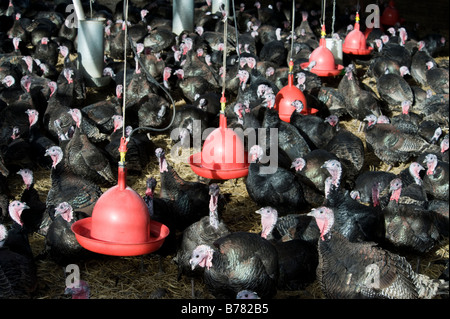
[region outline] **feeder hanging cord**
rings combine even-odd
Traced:
[[[145,130],[152,131],[161,132],[165,131],[171,127],[175,119],[176,111],[175,103],[172,97],[168,91],[157,81],[152,76],[146,68],[142,61],[137,53],[136,49],[134,46],[133,41],[130,35],[126,32],[128,28],[127,23],[128,1],[124,1],[123,6],[123,11],[126,16],[125,21],[125,37],[127,38],[131,48],[134,54],[137,58],[139,64],[144,71],[146,75],[147,80],[162,89],[169,98],[171,102],[172,106],[172,117],[170,122],[167,126],[163,128],[143,127],[138,127],[133,129],[128,136],[127,139],[128,140],[131,138],[132,134],[139,130]],[[126,72],[124,72],[124,103],[123,108],[125,111],[126,81]],[[126,43],[124,43],[125,59],[126,64]]]

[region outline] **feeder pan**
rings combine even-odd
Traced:
[[[322,36],[320,40],[319,45],[311,54],[308,62],[300,64],[300,67],[303,69],[307,68],[312,61],[316,62],[315,66],[311,68],[310,72],[314,73],[320,77],[335,76],[339,75],[344,69],[343,65],[336,64],[333,54],[326,46],[325,34],[324,25],[322,27]]]
[[[221,111],[220,118],[219,127],[210,133],[204,142],[202,151],[194,154],[189,157],[189,161],[191,168],[197,175],[210,179],[217,179],[222,180],[233,179],[243,177],[248,175],[248,154],[244,149],[244,145],[240,136],[235,133],[232,129],[227,128],[226,116]]]
[[[280,119],[284,121],[289,123],[292,114],[295,110],[295,107],[291,105],[295,100],[299,100],[303,103],[304,107],[300,114],[309,115],[314,114],[318,112],[318,110],[314,108],[307,108],[307,102],[305,96],[302,91],[293,84],[293,76],[294,78],[292,71],[293,63],[294,62],[290,61],[290,71],[288,77],[288,85],[282,88],[276,95],[274,108],[278,111]]]
[[[343,52],[347,54],[362,55],[367,55],[374,51],[372,47],[366,45],[366,38],[364,34],[360,30],[359,17],[359,13],[356,13],[356,20],[354,28],[351,32],[349,32],[345,39],[343,46]]]
[[[168,227],[156,221],[150,219],[148,209],[142,197],[132,189],[125,185],[126,173],[126,168],[119,164],[119,183],[106,191],[98,200],[93,209],[92,216],[79,220],[72,225],[72,229],[80,245],[88,250],[105,255],[122,256],[134,256],[148,254],[157,250],[161,247],[165,239],[169,233]]]
[[[380,21],[382,25],[390,26],[394,26],[396,23],[400,23],[404,20],[400,18],[399,13],[395,6],[395,2],[394,1],[390,1],[388,6],[387,6],[383,12],[383,13],[380,18]]]

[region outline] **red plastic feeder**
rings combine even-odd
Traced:
[[[88,217],[75,222],[72,226],[72,230],[81,246],[91,251],[102,254],[117,256],[134,256],[148,254],[159,249],[169,234],[169,230],[167,226],[156,221],[151,221],[149,215],[147,206],[141,196],[132,189],[126,185],[126,168],[119,162],[119,168],[118,185],[114,186],[106,191],[98,200],[92,212],[92,217]]]
[[[206,178],[223,180],[239,178],[248,175],[248,169],[249,165],[248,158],[248,154],[244,149],[244,145],[241,137],[231,129],[227,128],[227,120],[222,110],[220,116],[219,128],[217,128],[209,134],[205,141],[201,152],[194,154],[189,157],[189,162],[192,170],[198,175]]]
[[[326,43],[325,36],[326,34],[325,29],[325,25],[322,25],[322,35],[320,40],[319,45],[311,54],[308,62],[300,64],[300,67],[303,69],[307,68],[314,60],[315,64],[309,71],[321,77],[334,76],[338,75],[344,70],[344,66],[336,64],[334,57],[331,51],[326,47]]]
[[[382,25],[390,26],[394,26],[397,23],[401,23],[402,19],[400,18],[398,10],[395,7],[395,3],[394,1],[390,1],[388,6],[386,7],[381,16],[380,21]]]
[[[318,110],[314,108],[307,108],[307,102],[304,94],[299,88],[294,85],[294,76],[292,72],[293,66],[293,61],[291,60],[289,64],[289,69],[290,69],[288,77],[288,85],[282,88],[276,95],[274,108],[278,111],[280,119],[284,121],[289,123],[292,114],[295,110],[295,107],[291,105],[295,100],[299,100],[303,103],[304,107],[300,114],[308,115],[318,113]]]
[[[348,54],[361,55],[367,55],[373,51],[373,47],[367,46],[366,41],[366,37],[360,30],[359,17],[359,13],[356,13],[355,24],[354,29],[350,32],[348,34],[345,39],[342,49],[344,53]]]

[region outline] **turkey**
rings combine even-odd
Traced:
[[[413,157],[425,152],[439,151],[438,146],[427,143],[423,138],[415,135],[406,134],[402,132],[390,123],[377,123],[376,116],[370,115],[365,118],[368,122],[368,123],[365,133],[366,141],[369,151],[373,151],[374,153],[380,160],[389,165],[389,169],[397,163],[404,163]]]
[[[249,154],[251,161],[248,171],[248,175],[245,181],[246,188],[251,199],[261,206],[270,206],[275,208],[281,214],[285,214],[294,212],[298,213],[304,211],[308,206],[304,196],[302,185],[297,179],[295,173],[289,170],[272,164],[266,165],[266,160],[263,156],[265,151],[257,144],[251,147]]]
[[[323,194],[324,193],[325,181],[330,175],[324,166],[325,162],[329,160],[339,160],[337,156],[332,153],[327,151],[323,149],[315,149],[307,154],[302,158],[298,158],[293,161],[292,167],[294,168],[297,175],[304,185],[307,185],[317,190]]]
[[[38,232],[39,234],[41,224],[46,210],[46,206],[45,202],[41,200],[39,193],[35,188],[34,177],[33,172],[29,169],[21,169],[16,173],[21,176],[23,181],[25,185],[25,189],[21,192],[20,201],[27,204],[28,208],[24,209],[21,216],[21,220],[23,223],[24,232],[25,231],[30,234],[33,232]]]
[[[31,248],[29,244],[28,237],[28,231],[24,228],[24,224],[21,218],[21,216],[24,210],[29,208],[27,204],[18,200],[12,200],[8,206],[8,211],[10,219],[13,221],[11,230],[14,234],[14,236],[9,236],[8,240],[11,239],[11,243],[9,243],[9,247],[13,250],[27,256],[32,257],[32,253]]]
[[[64,86],[61,84],[57,84],[57,82],[51,81],[48,85],[51,90],[51,94],[48,103],[47,108],[44,114],[43,119],[44,126],[48,131],[51,136],[55,139],[58,139],[58,129],[54,126],[55,120],[59,120],[61,129],[64,134],[67,134],[72,127],[75,126],[75,122],[72,117],[69,113],[72,103],[73,98],[70,92],[66,92]]]
[[[191,277],[192,289],[192,297],[195,297],[194,286],[194,277],[198,277],[203,273],[203,269],[198,268],[194,269],[191,268],[190,260],[193,250],[199,245],[212,245],[217,239],[229,234],[230,232],[225,223],[220,219],[218,209],[219,187],[216,183],[209,186],[210,192],[209,215],[203,217],[198,221],[190,225],[184,230],[180,246],[174,258],[174,260],[178,268],[178,280],[183,275]]]
[[[299,100],[295,100],[292,104],[295,108],[294,112],[291,114],[290,123],[297,128],[300,133],[308,144],[311,150],[316,149],[324,148],[327,143],[334,137],[337,132],[337,128],[333,121],[334,118],[329,116],[324,119],[318,116],[312,115],[306,115],[300,114],[304,107],[303,103]]]
[[[100,187],[96,184],[72,172],[68,167],[65,159],[63,150],[58,146],[53,146],[46,150],[46,155],[51,157],[53,162],[50,176],[51,180],[51,185],[46,200],[46,212],[42,227],[41,225],[42,234],[45,235],[51,222],[50,217],[53,213],[56,206],[63,202],[69,203],[75,211],[80,211],[91,216],[95,204],[103,193]]]
[[[61,202],[54,208],[54,212],[51,212],[52,221],[45,236],[45,251],[40,254],[48,255],[52,260],[61,265],[65,265],[79,262],[93,257],[95,255],[90,251],[85,249],[79,244],[71,228],[71,227],[76,221],[89,216],[86,214],[78,211],[74,211],[71,205],[66,202]]]
[[[276,294],[279,274],[278,255],[276,248],[268,241],[257,234],[244,232],[233,232],[218,239],[211,245],[199,245],[193,250],[190,261],[192,269],[199,267],[204,267],[204,273],[203,278],[205,284],[212,294],[218,299],[227,299],[234,298],[238,292],[245,289],[254,291],[263,299],[271,298]]]
[[[73,299],[89,299],[90,297],[90,288],[87,282],[83,280],[79,280],[78,285],[77,287],[76,283],[72,283],[65,288],[64,293],[64,294],[69,295],[71,295],[72,300]]]
[[[348,114],[353,118],[361,122],[362,122],[367,114],[374,114],[378,116],[382,114],[381,106],[375,94],[364,87],[363,85],[357,77],[355,68],[353,64],[350,64],[346,69],[345,76],[340,81],[337,90],[345,97],[345,103]],[[361,131],[361,125],[359,129]]]
[[[236,296],[236,299],[261,299],[256,292],[245,290],[241,290],[243,291],[238,292]]]
[[[100,185],[113,186],[116,182],[116,178],[112,171],[110,163],[105,153],[97,146],[92,142],[84,130],[87,127],[82,124],[84,120],[81,111],[78,109],[70,109],[69,112],[72,116],[75,122],[76,126],[73,136],[68,142],[64,149],[65,159],[66,163],[73,173],[77,174],[84,178],[88,179]]]
[[[98,128],[101,133],[111,133],[114,129],[113,117],[116,115],[122,115],[121,106],[119,103],[118,99],[121,98],[120,92],[122,85],[117,87],[117,98],[112,98],[108,100],[98,102],[84,106],[81,110],[85,118],[91,120]]]
[[[54,41],[50,39],[47,37],[42,37],[40,41],[35,46],[32,55],[33,58],[44,62],[52,66],[56,66],[59,52],[58,51],[58,44]]]
[[[330,114],[340,117],[348,113],[346,106],[346,102],[344,96],[338,89],[331,87],[322,86],[319,91],[318,96],[319,101],[323,103],[328,110]]]
[[[326,207],[318,207],[307,214],[314,217],[320,230],[321,234],[318,245],[319,257],[319,264],[317,268],[317,279],[326,298],[333,299],[431,299],[445,291],[448,295],[448,282],[432,279],[427,276],[414,272],[411,266],[404,257],[390,252],[370,242],[351,242],[334,229],[334,214],[332,210]]]
[[[449,94],[449,73],[448,69],[441,67],[437,66],[433,61],[429,61],[426,63],[427,69],[426,74],[426,82],[436,94]]]
[[[345,173],[345,182],[350,185],[351,185],[362,170],[365,163],[365,150],[363,142],[357,135],[345,129],[340,129],[328,143],[324,147],[325,150],[333,154],[338,158],[342,165]]]
[[[411,75],[418,84],[422,86],[426,86],[427,82],[426,75],[427,67],[426,63],[434,60],[427,50],[425,48],[425,42],[420,40],[417,44],[417,50],[412,56],[411,67],[410,71]]]
[[[357,200],[364,204],[373,204],[372,199],[373,191],[373,187],[374,183],[377,183],[380,191],[381,191],[389,187],[392,180],[398,176],[392,172],[382,171],[365,171],[360,174],[356,177],[354,186],[352,189],[351,194],[352,198]]]
[[[439,160],[435,154],[426,154],[424,161],[427,167],[426,174],[423,178],[423,186],[427,194],[431,197],[435,199],[449,201],[449,163]]]
[[[23,253],[23,250],[31,252],[28,240],[19,227],[14,226],[8,231],[4,225],[0,223],[0,299],[27,299],[32,297],[37,288],[37,268],[32,255]],[[15,250],[19,245],[22,249]]]
[[[176,253],[177,247],[176,222],[176,217],[172,201],[161,198],[155,198],[155,189],[157,182],[154,177],[148,177],[146,181],[146,190],[143,199],[148,208],[150,219],[161,223],[169,228],[169,234],[162,245],[156,253],[159,257],[159,267],[160,272],[164,272],[162,265],[162,257],[163,257]]]
[[[291,162],[297,158],[304,156],[312,150],[295,126],[280,119],[278,112],[272,108],[267,108],[262,123],[262,128],[269,129],[267,130],[277,129],[278,134],[276,135],[278,140],[278,152],[282,157],[286,157],[288,160],[287,168],[290,167]],[[268,134],[266,134],[266,148],[272,148],[271,145],[276,141],[272,141],[272,137]],[[283,162],[279,160],[280,166],[283,166]]]
[[[120,159],[120,155],[119,148],[122,142],[122,137],[127,138],[126,146],[127,150],[126,152],[127,174],[134,175],[140,175],[150,161],[155,149],[155,145],[151,140],[149,134],[138,130],[133,130],[132,126],[127,126],[124,133],[123,130],[123,115],[113,115],[114,129],[109,138],[109,142],[104,149],[109,157],[112,161],[111,166],[115,168]]]
[[[316,278],[315,272],[318,263],[317,246],[317,242],[310,242],[299,237],[288,240],[274,237],[273,231],[278,221],[278,214],[275,208],[269,207],[263,207],[255,212],[261,215],[261,221],[262,229],[261,236],[271,242],[277,250],[278,254],[279,273],[278,288],[285,290],[294,290],[303,289],[309,284],[313,282]]]
[[[394,249],[400,253],[412,253],[419,256],[429,251],[437,245],[440,235],[436,223],[436,213],[418,205],[412,204],[402,203],[402,182],[400,178],[396,178],[390,182],[390,192],[391,194],[389,202],[386,207],[383,208],[383,212],[385,221],[385,235],[386,241],[390,249]]]
[[[390,118],[390,122],[395,126],[401,131],[408,134],[419,134],[419,126],[422,121],[423,116],[418,113],[410,112],[410,108],[412,104],[412,102],[408,100],[402,102],[401,105],[402,113],[394,116]]]
[[[40,119],[38,110],[29,109],[27,111],[30,117],[30,113],[34,120],[30,122],[29,136],[28,140],[30,144],[31,149],[31,153],[30,158],[39,166],[45,168],[50,169],[52,164],[50,159],[44,155],[47,148],[56,145],[55,140],[50,137],[50,135],[47,131],[43,126],[42,122]]]
[[[160,197],[173,201],[176,214],[175,223],[176,221],[176,229],[183,230],[190,225],[205,216],[209,216],[209,211],[208,204],[210,200],[209,187],[207,184],[200,182],[188,181],[181,178],[173,167],[169,165],[166,159],[164,150],[158,147],[155,151],[156,157],[158,158],[161,181]],[[223,207],[225,200],[222,194],[219,200],[219,211]]]
[[[373,241],[379,243],[383,242],[384,238],[384,220],[383,215],[378,207],[365,205],[352,198],[349,191],[338,187],[332,183],[332,178],[330,177],[325,181],[326,187],[325,199],[323,205],[334,211],[335,230],[352,242]],[[374,196],[378,196],[378,184],[373,184],[372,191]],[[376,204],[379,199],[374,199]]]
[[[414,97],[413,92],[409,84],[403,77],[410,73],[408,68],[404,65],[400,67],[400,75],[391,73],[388,72],[378,78],[377,83],[377,90],[381,98],[388,104],[391,111],[398,109],[398,106],[404,101],[414,101]]]

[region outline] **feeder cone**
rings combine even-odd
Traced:
[[[309,71],[321,77],[335,76],[340,74],[344,68],[343,65],[336,65],[334,57],[331,51],[326,47],[325,32],[325,24],[322,27],[322,36],[320,40],[319,45],[311,54],[308,62],[300,64],[300,67],[303,69],[307,68],[310,64],[310,63],[315,62],[315,65]]]
[[[239,136],[234,130],[227,128],[227,120],[222,110],[220,116],[219,127],[212,131],[205,140],[202,151],[190,156],[189,160],[191,168],[196,174],[205,178],[223,180],[232,179],[242,177],[248,175],[248,154],[244,149],[243,137]]]
[[[282,88],[276,95],[274,108],[279,114],[280,119],[284,121],[289,123],[292,114],[295,110],[295,107],[291,105],[295,100],[299,100],[303,103],[304,107],[301,113],[305,115],[318,113],[318,110],[314,108],[307,108],[307,102],[305,96],[302,91],[293,84],[294,80],[293,79],[294,77],[292,71],[293,66],[293,62],[290,60],[290,71],[288,77],[288,85]]]
[[[396,23],[400,23],[401,21],[400,16],[399,18],[399,13],[395,6],[395,2],[394,1],[390,1],[388,6],[385,9],[380,19],[380,21],[382,25],[390,26],[394,26]]]
[[[81,246],[87,249],[97,253],[116,256],[133,256],[147,254],[159,249],[169,233],[169,229],[164,225],[156,221],[151,221],[147,206],[140,195],[132,189],[126,185],[126,168],[123,162],[119,162],[118,177],[118,184],[108,190],[97,200],[92,213],[92,217],[88,217],[75,222],[72,226],[72,230]]]
[[[366,45],[366,38],[364,34],[360,30],[359,17],[359,13],[356,13],[356,20],[353,31],[349,32],[345,39],[343,46],[343,52],[348,54],[361,55],[367,55],[371,53],[373,49],[372,47]]]

